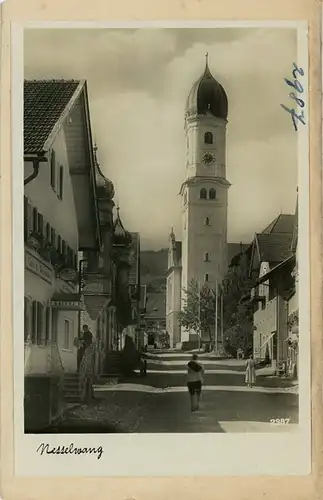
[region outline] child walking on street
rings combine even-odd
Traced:
[[[198,356],[195,354],[193,354],[192,359],[187,365],[187,384],[190,396],[191,412],[199,410],[199,403],[202,389],[203,377],[204,370],[202,365],[197,362]]]

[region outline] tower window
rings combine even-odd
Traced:
[[[202,199],[206,199],[207,197],[207,192],[205,188],[202,188],[200,191],[200,198]]]
[[[216,199],[216,190],[213,188],[212,187],[209,191],[209,199],[213,199],[212,200]]]
[[[208,282],[209,280],[209,275],[207,272],[205,275],[205,282]]]
[[[206,217],[205,220],[205,225],[210,226],[210,222],[209,217]]]
[[[207,144],[213,144],[213,134],[210,132],[206,132],[204,135],[204,143]]]
[[[210,261],[209,257],[209,253],[207,251],[204,255],[204,260],[205,262],[209,262]]]

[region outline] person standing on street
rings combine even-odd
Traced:
[[[89,329],[88,325],[84,325],[83,327],[83,331],[80,337],[80,343],[77,355],[77,371],[79,372],[83,357],[87,348],[92,344],[93,340],[93,336],[90,330]]]
[[[197,354],[193,354],[192,359],[187,365],[187,386],[190,394],[191,412],[199,410],[199,405],[202,388],[204,368],[198,361],[197,362],[198,358]]]
[[[256,381],[256,372],[255,368],[256,364],[253,358],[253,355],[251,354],[246,362],[245,367],[246,365],[245,384],[246,382],[248,388],[252,388],[252,386]]]

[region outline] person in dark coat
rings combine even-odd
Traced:
[[[93,336],[90,330],[89,329],[88,325],[83,325],[83,330],[80,336],[80,340],[79,345],[77,356],[77,371],[79,371],[86,349],[92,344],[93,340]]]

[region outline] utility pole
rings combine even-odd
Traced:
[[[224,341],[224,323],[223,325],[224,317],[224,311],[223,306],[224,308],[223,299],[223,288],[221,287],[220,303],[221,307],[221,313],[220,311],[221,317],[221,321],[220,325],[221,329],[221,337],[222,347],[223,349]]]
[[[218,281],[216,280],[216,293],[215,312],[215,350],[217,354],[218,352]]]
[[[199,327],[198,338],[198,350],[200,353],[201,341],[201,303],[200,305],[201,299],[200,284],[198,281],[198,323]]]

